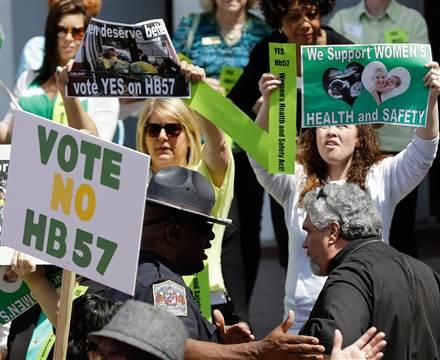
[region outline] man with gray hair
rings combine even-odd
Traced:
[[[427,265],[388,246],[382,240],[382,224],[379,213],[368,194],[353,183],[342,185],[331,183],[305,196],[304,203],[307,213],[302,227],[308,234],[303,245],[310,259],[313,272],[318,276],[329,276],[308,319],[299,334],[315,336],[326,349],[326,354],[330,354],[335,329],[341,330],[344,335],[344,346],[351,343],[373,325],[387,333],[387,345],[383,359],[440,359],[440,276]],[[369,358],[372,354],[366,353],[365,358]]]

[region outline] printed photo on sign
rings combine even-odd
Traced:
[[[98,96],[113,97],[132,97],[136,98],[151,97],[189,97],[189,84],[180,72],[179,62],[166,28],[162,19],[148,21],[132,25],[107,22],[96,19],[92,19],[88,27],[80,49],[75,58],[75,62],[69,76],[69,83],[67,87],[67,96],[88,97]]]
[[[379,61],[375,61],[366,66],[362,75],[362,82],[364,86],[371,94],[378,105],[394,97],[402,95],[408,88],[410,86],[411,78],[409,71],[402,67],[396,67],[388,71],[383,63]]]
[[[379,44],[371,45],[301,46],[303,87],[302,98],[302,128],[334,125],[357,124],[369,124],[373,123],[399,125],[417,127],[425,127],[426,123],[429,89],[423,85],[423,79],[427,72],[426,64],[431,60],[431,49],[429,45],[423,44]]]
[[[331,97],[345,102],[351,106],[353,106],[354,102],[364,88],[361,78],[364,68],[361,64],[354,62],[347,65],[347,66],[343,71],[335,68],[330,68],[325,71],[322,80],[324,89]]]

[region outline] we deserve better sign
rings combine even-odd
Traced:
[[[59,125],[29,113],[16,111],[15,116],[8,179],[8,195],[2,232],[2,242],[6,245],[129,294],[134,292],[149,167],[149,157],[145,155],[64,126]]]

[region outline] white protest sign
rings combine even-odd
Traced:
[[[5,210],[2,238],[4,244],[129,294],[134,293],[149,167],[149,157],[145,155],[25,112],[17,111],[15,115],[8,180],[8,200]]]

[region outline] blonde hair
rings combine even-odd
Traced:
[[[171,119],[183,125],[184,130],[189,142],[189,146],[187,156],[187,167],[195,167],[199,162],[201,158],[201,136],[199,127],[197,123],[197,114],[181,100],[176,98],[164,98],[162,99],[150,99],[146,100],[144,105],[139,114],[136,135],[136,146],[137,150],[145,154],[149,154],[145,139],[146,133],[145,129],[153,113],[157,114],[167,119]]]
[[[200,0],[201,7],[206,11],[209,12],[215,11],[215,0]],[[258,4],[259,4],[259,0],[247,0],[246,7],[246,9],[252,9],[257,8]]]

